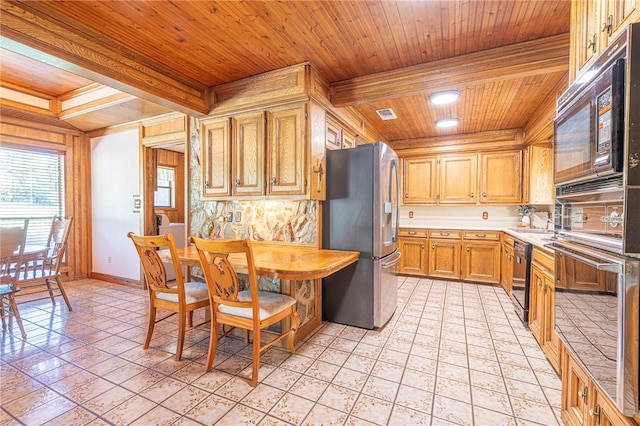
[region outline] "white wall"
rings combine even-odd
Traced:
[[[520,219],[516,211],[516,206],[488,206],[401,206],[400,219],[400,227],[437,228],[472,229],[476,228],[483,229],[499,229],[518,226]],[[487,220],[483,219],[483,212],[487,213]],[[413,218],[409,218],[409,212],[413,212]]]
[[[91,139],[92,243],[93,264],[92,272],[136,280],[140,280],[140,263],[132,241],[126,236],[129,231],[141,234],[141,212],[133,212],[133,195],[141,195],[140,180],[140,161],[138,129],[116,133]]]

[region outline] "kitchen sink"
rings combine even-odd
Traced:
[[[510,230],[520,233],[529,234],[552,234],[555,232],[552,230],[543,229],[535,228],[510,228]]]

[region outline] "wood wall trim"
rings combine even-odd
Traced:
[[[444,136],[429,138],[424,138],[393,142],[392,147],[400,157],[410,157],[441,153],[470,151],[477,152],[487,150],[493,151],[498,150],[518,149],[523,146],[524,137],[522,129],[511,129],[505,130],[473,133],[469,134]]]
[[[89,278],[103,281],[115,284],[119,284],[138,289],[143,290],[143,284],[139,281],[115,276],[106,274],[91,272]]]
[[[567,71],[569,66],[569,34],[558,35],[468,54],[392,71],[374,74],[334,83],[331,88],[331,101],[334,106],[341,107],[386,100],[450,88],[462,89],[464,87],[515,78],[563,71]]]
[[[2,14],[1,28],[3,47],[14,52],[31,57],[43,62],[169,108],[198,116],[208,113],[208,88],[183,76],[177,76],[164,66],[139,57],[122,46],[110,45],[98,34],[88,28],[78,28],[79,22],[68,22],[68,18],[32,1],[16,1],[11,3],[2,1],[0,9]]]

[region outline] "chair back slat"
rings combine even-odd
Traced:
[[[24,228],[15,227],[9,228],[0,227],[0,283],[13,283],[17,278],[20,268],[20,260],[23,249],[26,232]]]
[[[257,282],[251,245],[250,240],[211,240],[193,237],[191,239],[197,248],[200,261],[210,293],[215,302],[237,307],[244,307],[258,309],[259,304]],[[238,254],[246,257],[248,269],[249,287],[251,294],[251,302],[240,302],[237,297],[240,290],[240,284],[235,269],[229,260],[229,255]]]
[[[132,232],[128,232],[128,237],[132,239],[140,260],[149,289],[156,292],[173,293],[177,293],[184,297],[184,282],[175,247],[175,243],[171,234],[152,236],[142,236],[136,235]],[[165,265],[167,261],[171,262],[174,266],[177,286],[170,285],[167,279],[167,273]],[[159,254],[158,249],[169,249],[170,259],[162,259]]]

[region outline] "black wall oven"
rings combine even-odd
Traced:
[[[610,397],[625,416],[640,416],[640,371],[639,367],[640,315],[640,287],[639,280],[640,258],[640,23],[629,25],[595,61],[591,69],[597,75],[583,82],[577,81],[559,98],[554,151],[556,196],[554,241],[547,246],[555,251],[555,329],[565,346],[582,364],[588,373]]]

